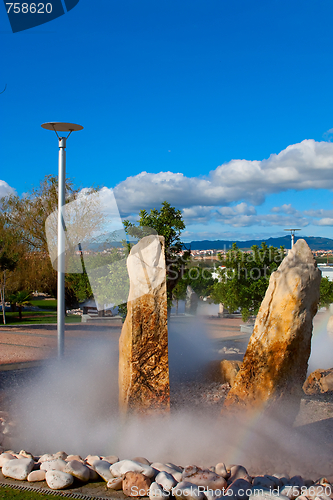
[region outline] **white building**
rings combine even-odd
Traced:
[[[322,264],[321,263],[318,267],[320,270],[322,274],[322,277],[328,277],[330,281],[333,281],[333,267],[329,266],[326,266]]]

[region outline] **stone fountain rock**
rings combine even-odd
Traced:
[[[311,373],[306,380],[303,386],[303,389],[306,394],[311,395],[320,394],[329,392],[333,392],[333,368],[329,369],[318,369]]]
[[[167,309],[166,276],[164,249],[164,238],[160,236],[148,236],[141,239],[139,243],[132,248],[127,261],[130,283],[130,287],[127,316],[123,326],[119,342],[119,395],[120,409],[124,412],[148,413],[152,411],[169,411],[170,400],[168,354]]]
[[[199,298],[197,294],[192,288],[189,284],[186,290],[185,311],[185,312],[189,314],[196,315],[198,306]]]
[[[300,239],[284,259],[276,272],[272,273],[267,291],[256,319],[254,330],[248,345],[241,368],[237,375],[235,382],[225,401],[223,413],[236,409],[262,412],[269,416],[284,413],[284,421],[292,422],[297,414],[302,394],[302,387],[306,377],[309,356],[311,351],[312,321],[317,309],[321,274],[310,249],[304,240]]]

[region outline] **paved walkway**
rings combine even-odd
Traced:
[[[13,368],[18,364],[24,363],[28,366],[37,362],[57,356],[57,328],[56,324],[48,325],[35,324],[37,325],[4,325],[0,326],[0,370]],[[109,339],[115,342],[119,338],[121,331],[121,319],[106,323],[101,325],[101,322],[77,323],[65,325],[65,352],[72,352],[81,344],[96,338]],[[232,337],[244,337],[244,334],[240,332],[240,325],[242,322],[240,318],[220,318],[212,316],[208,317],[197,317],[195,321],[199,324],[202,324],[209,337],[213,339],[226,339]],[[181,316],[172,316],[171,323],[175,322],[180,325],[193,321],[193,317]]]
[[[57,356],[57,324],[47,325],[35,324],[37,325],[26,325],[0,326],[0,369],[6,369],[6,365],[24,363],[30,365],[33,363]],[[90,341],[94,338],[109,338],[114,340],[118,338],[121,330],[121,320],[117,320],[112,323],[107,325],[78,323],[65,325],[65,352],[72,352],[85,341]]]

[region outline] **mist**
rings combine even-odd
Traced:
[[[308,373],[310,373],[317,369],[324,369],[333,368],[333,334],[329,334],[327,331],[327,324],[331,314],[330,310],[322,312],[318,312],[314,319],[314,323],[311,347],[311,353],[308,365]]]
[[[331,452],[325,444],[324,434],[313,425],[296,428],[286,428],[276,414],[268,418],[258,414],[248,421],[224,418],[208,409],[200,411],[193,406],[191,399],[184,394],[182,406],[161,417],[120,417],[118,411],[118,357],[117,342],[97,339],[84,344],[76,353],[66,357],[63,361],[47,361],[34,380],[20,389],[12,400],[11,412],[17,425],[11,447],[16,450],[24,449],[38,455],[62,450],[69,454],[78,454],[84,457],[89,454],[105,455],[116,454],[120,459],[144,456],[150,461],[171,462],[185,466],[191,464],[207,467],[221,462],[242,464],[252,473],[266,473],[307,474],[313,477],[329,473],[329,459]],[[203,379],[203,371],[214,355],[212,344],[205,332],[204,322],[197,318],[184,318],[170,323],[169,334],[170,382],[171,392],[185,382],[194,387]],[[279,408],[279,414],[287,413],[288,408]],[[311,355],[316,357],[317,346]]]

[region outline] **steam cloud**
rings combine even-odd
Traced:
[[[96,339],[82,347],[74,356],[46,367],[34,382],[17,393],[13,406],[19,431],[12,447],[24,448],[36,454],[64,450],[68,453],[77,453],[84,457],[89,453],[101,455],[116,454],[122,459],[144,456],[153,461],[210,466],[222,461],[226,463],[239,463],[247,467],[251,473],[268,473],[309,474],[315,478],[329,473],[331,452],[325,445],[324,437],[313,423],[296,429],[287,429],[277,416],[269,419],[260,417],[248,423],[225,420],[215,412],[198,411],[184,393],[183,406],[163,417],[129,418],[122,420],[118,414],[118,362],[117,339],[107,341]],[[207,362],[212,358],[212,346],[204,331],[204,324],[195,319],[191,322],[171,326],[169,332],[169,349],[171,389],[186,381],[194,386],[202,381],[202,374]]]

